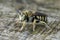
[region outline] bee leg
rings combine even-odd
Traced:
[[[33,23],[33,31],[35,31],[35,25]]]
[[[51,28],[47,25],[49,24],[44,23],[46,22],[40,21],[41,23],[45,24],[46,28],[50,29]]]
[[[33,25],[33,31],[35,31],[35,28],[36,20],[34,20]]]
[[[50,29],[51,28],[47,25],[49,24],[45,24],[46,28]]]
[[[21,31],[25,28],[26,22],[24,21],[22,26],[19,31]]]

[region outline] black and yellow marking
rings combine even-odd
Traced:
[[[47,15],[39,12],[32,13],[31,11],[24,11],[23,13],[26,17],[26,19],[29,19],[31,17],[35,17],[31,20],[33,20],[32,23],[34,20],[34,19],[45,22],[47,22]]]
[[[41,22],[42,21],[46,20],[44,16],[37,16],[37,20],[38,18]]]
[[[41,22],[41,16],[39,17],[40,19]]]
[[[38,15],[37,17],[39,19],[40,19]]]
[[[37,20],[42,21],[47,23],[47,15],[39,12],[36,12],[35,15]]]

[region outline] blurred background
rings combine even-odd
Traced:
[[[60,2],[60,0],[0,0],[0,4],[3,5],[8,6],[6,7],[11,7],[12,9],[12,7],[16,9],[14,10],[22,9],[20,10],[26,9],[33,10],[37,11],[35,10],[41,11],[45,13],[45,12],[49,15],[55,16],[53,15],[57,16],[59,16],[60,14],[58,15],[59,14],[56,15],[56,13],[59,13],[60,8],[60,4],[59,6]],[[49,13],[52,12],[53,12],[53,14]],[[55,13],[54,14],[54,12],[55,12]]]

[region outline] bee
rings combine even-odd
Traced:
[[[35,31],[35,26],[36,28],[35,24],[38,23],[43,23],[47,25],[47,15],[43,13],[38,12],[34,12],[26,10],[21,12],[23,13],[22,14],[26,16],[22,18],[24,18],[23,24],[20,30],[21,31],[25,28],[26,22],[32,22],[33,26],[33,31]],[[46,27],[49,28],[49,26]]]

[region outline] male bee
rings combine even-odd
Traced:
[[[24,14],[23,20],[24,18],[23,24],[20,30],[21,31],[25,28],[26,22],[32,22],[33,24],[33,31],[35,31],[35,24],[38,23],[42,23],[46,24],[47,22],[47,15],[39,12],[34,12],[26,10],[24,11],[22,11],[23,16]],[[49,28],[49,27],[50,26],[46,27]],[[20,15],[21,17],[21,14]],[[20,17],[19,16],[19,18],[20,18]]]

